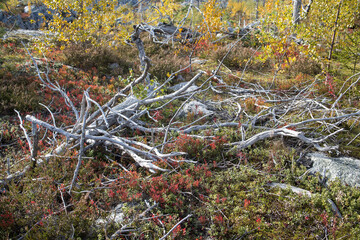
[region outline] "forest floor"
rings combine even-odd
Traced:
[[[280,68],[275,60],[262,60],[260,46],[252,37],[242,40],[226,38],[214,45],[204,40],[191,47],[185,44],[161,45],[152,43],[144,32],[140,37],[143,41],[146,55],[150,60],[149,79],[142,79],[138,49],[134,46],[124,45],[115,50],[83,44],[79,45],[59,46],[39,55],[31,39],[12,37],[0,41],[0,159],[0,235],[5,239],[279,239],[358,239],[360,232],[360,189],[335,181],[327,181],[321,174],[308,171],[311,166],[306,154],[321,151],[332,157],[343,156],[360,158],[359,122],[360,96],[355,83],[359,77],[335,62],[332,66],[331,74],[324,74],[316,62],[304,56],[300,56],[288,66]],[[98,110],[119,93],[123,94],[102,112]],[[171,88],[180,83],[184,84],[177,89]],[[138,84],[130,85],[137,79],[141,80]]]

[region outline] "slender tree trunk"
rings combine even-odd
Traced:
[[[241,28],[241,24],[242,18],[240,13],[239,15],[239,20],[238,24],[239,28]]]
[[[354,75],[356,71],[357,57],[358,56],[355,56],[354,65],[353,69],[353,73]]]
[[[300,22],[300,14],[302,2],[301,0],[293,0],[293,24],[296,25]]]
[[[329,52],[328,59],[330,61],[332,57],[332,54],[335,42],[336,37],[336,33],[338,24],[339,17],[340,15],[341,5],[343,1],[344,0],[341,0],[339,3],[337,11],[336,19],[334,25],[334,30],[333,32],[331,44]],[[330,62],[328,66],[328,67],[330,66]]]
[[[37,161],[36,160],[38,150],[39,132],[37,129],[37,128],[36,124],[32,124],[33,143],[33,148],[31,154],[31,159],[32,163],[31,168],[33,172],[36,166]]]
[[[255,0],[256,2],[256,11],[255,20],[258,20],[259,11],[258,6],[259,8],[259,0]]]

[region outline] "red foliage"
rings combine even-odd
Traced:
[[[334,87],[335,86],[334,81],[334,79],[331,75],[327,73],[326,75],[325,84],[326,85],[328,86],[328,93],[334,98],[336,98]]]
[[[155,111],[153,117],[156,121],[158,121],[164,119],[164,117],[161,110],[157,111]]]
[[[223,223],[224,221],[223,216],[221,215],[217,215],[214,217],[214,221],[218,223]]]
[[[246,208],[250,205],[251,201],[247,199],[245,199],[244,202],[244,208]]]
[[[198,219],[201,224],[205,224],[207,221],[206,217],[204,216],[200,216]]]
[[[13,225],[15,221],[14,222],[14,218],[11,212],[6,211],[6,212],[0,214],[0,228],[3,228],[4,229],[9,227]]]
[[[322,218],[322,222],[325,227],[329,226],[328,225],[328,215],[325,211],[319,216]]]
[[[261,224],[261,218],[258,217],[256,220],[257,224],[261,225],[259,224]],[[260,225],[258,228],[258,230],[260,230]]]

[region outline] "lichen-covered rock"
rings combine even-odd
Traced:
[[[330,180],[334,180],[338,177],[342,182],[355,187],[360,187],[360,160],[354,158],[346,157],[333,158],[329,157],[322,153],[311,153],[306,156],[313,162],[313,167],[309,170],[314,173],[318,172],[322,175],[325,169],[325,176]]]
[[[0,12],[0,22],[2,22],[6,25],[12,26],[13,25],[21,29],[32,30],[36,30],[40,28],[43,24],[45,20],[52,20],[55,13],[55,11],[46,7],[47,6],[41,5],[31,5],[31,10],[29,6],[25,6],[23,12],[27,14],[30,14],[29,17],[22,18],[20,14],[14,15],[8,12]]]
[[[192,101],[184,105],[183,109],[180,113],[179,115],[180,117],[185,116],[188,114],[193,114],[197,115],[200,114],[205,115],[209,115],[214,114],[214,112],[208,109],[208,107],[204,104],[200,102],[196,101]]]
[[[109,216],[105,219],[97,219],[95,223],[99,226],[100,225],[112,223],[119,224],[124,220],[124,214],[122,210],[123,206],[123,204],[118,204],[111,212]]]

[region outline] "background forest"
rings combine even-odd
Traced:
[[[0,239],[300,239],[357,239],[360,234],[360,124],[359,60],[360,54],[360,0],[185,0],[0,0]],[[316,158],[328,159],[325,168],[318,168]]]

